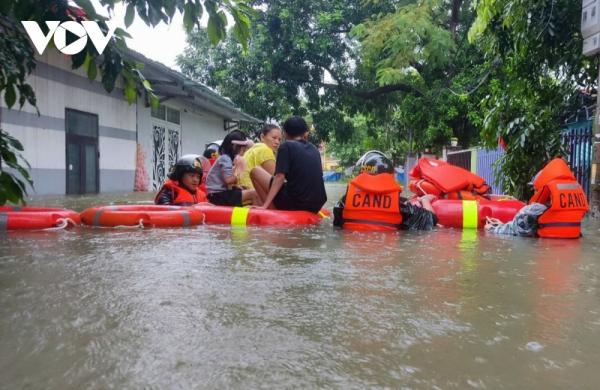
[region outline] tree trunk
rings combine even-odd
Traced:
[[[452,13],[450,27],[452,40],[456,42],[456,30],[458,23],[460,8],[462,4],[463,0],[453,0]]]

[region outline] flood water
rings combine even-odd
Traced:
[[[434,232],[358,233],[335,230],[327,220],[317,226],[292,228],[207,226],[184,229],[79,229],[0,233],[0,389],[293,389],[297,388],[370,389],[599,389],[600,377],[600,222],[585,220],[582,240],[551,240],[490,236],[481,231],[440,229]],[[152,194],[137,194],[37,200],[29,205],[66,206],[79,211],[91,205],[149,201]],[[345,187],[329,185],[329,209]]]

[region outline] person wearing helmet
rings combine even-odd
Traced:
[[[205,157],[210,162],[211,166],[215,164],[214,163],[219,156],[219,144],[218,144],[214,142],[208,145],[203,153],[203,157]]]
[[[394,169],[392,162],[382,153],[378,151],[370,151],[361,157],[357,163],[360,168],[360,173],[348,186],[346,193],[334,207],[334,226],[354,230],[432,230],[438,221],[430,203],[436,198],[430,194],[419,198],[422,208],[409,202],[400,196],[402,189],[393,177]]]
[[[208,160],[200,155],[190,154],[181,157],[174,166],[169,176],[169,180],[167,180],[157,195],[154,202],[157,205],[166,205],[189,206],[198,203],[207,202],[206,194],[199,189],[200,184],[203,176],[203,171],[209,164]]]
[[[585,192],[571,171],[566,161],[558,157],[547,164],[542,170],[538,172],[530,183],[536,191],[528,205],[522,208],[512,221],[504,224],[499,219],[489,218],[485,229],[496,234],[509,234],[523,236],[536,236],[544,238],[581,238],[581,221],[589,208]]]
[[[203,174],[199,188],[202,192],[207,193],[206,184],[205,182],[211,167],[215,164],[215,162],[219,156],[219,150],[220,144],[213,142],[208,145],[203,153],[203,157],[207,160],[209,164],[204,164],[203,167],[204,169]]]

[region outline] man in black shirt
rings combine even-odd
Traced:
[[[282,144],[277,153],[275,175],[273,176],[260,167],[256,167],[249,173],[256,191],[263,202],[262,208],[266,208],[282,210],[303,210],[318,213],[327,200],[324,184],[320,155],[316,147],[312,144],[306,141],[309,133],[308,125],[302,117],[294,116],[287,119],[283,126],[286,141]]]

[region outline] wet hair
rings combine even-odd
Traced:
[[[255,135],[258,141],[260,141],[262,135],[266,136],[272,130],[276,130],[274,129],[280,130],[279,126],[278,126],[274,124],[265,124],[265,125],[260,128],[260,129],[256,131]]]
[[[283,129],[286,134],[292,137],[302,136],[309,131],[308,126],[306,122],[302,117],[298,116],[292,116],[285,121],[283,125]]]
[[[246,147],[243,145],[236,145],[232,144],[232,141],[243,141],[247,140],[246,136],[239,130],[235,130],[225,136],[219,149],[219,155],[227,155],[231,158],[232,162],[239,151],[241,147]]]

